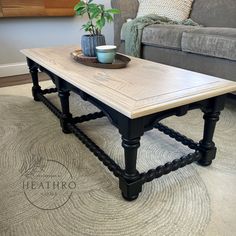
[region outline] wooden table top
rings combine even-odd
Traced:
[[[76,46],[63,46],[65,47],[43,48],[25,49],[20,51],[26,56],[55,74],[92,96],[109,106],[130,118],[135,118],[161,111],[198,101],[230,92],[236,91],[236,83],[218,78],[170,66],[136,58],[131,57],[131,60],[127,67],[122,69],[104,69],[89,67],[75,62],[71,57],[70,53],[80,47]]]

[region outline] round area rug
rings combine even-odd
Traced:
[[[32,236],[59,235],[94,235],[98,236],[123,235],[203,235],[209,222],[211,213],[209,196],[203,181],[197,172],[197,168],[203,168],[193,164],[144,185],[142,193],[136,201],[128,202],[121,197],[117,179],[101,164],[73,134],[65,134],[61,132],[59,121],[42,103],[34,101],[27,97],[1,95],[0,100],[0,112],[1,116],[0,133],[0,235],[28,235]],[[191,151],[155,130],[145,133],[142,138],[139,153],[137,167],[141,172],[186,154]],[[118,163],[124,168],[123,152],[119,133],[109,122],[105,117],[94,121],[84,123],[79,126],[98,145]],[[45,186],[32,188],[30,193],[26,191],[25,176],[30,181],[39,176],[40,171],[47,165],[48,178],[57,177],[58,172],[65,173],[60,181],[65,182],[69,180],[77,186],[63,192],[60,202],[55,203],[58,199],[56,195],[52,197]],[[230,150],[220,150],[221,146],[230,139],[229,132],[231,125],[235,125],[235,113],[226,109],[221,123],[224,127],[228,125],[229,129],[220,129],[221,136],[218,141],[219,151],[217,159],[221,156],[220,166],[225,166],[225,171],[230,171],[229,165],[236,165],[231,155],[226,155]],[[181,118],[169,118],[165,123],[189,134],[196,139],[201,131],[198,116],[202,116],[200,112],[194,111],[188,114],[181,123]],[[80,100],[78,96],[72,94],[70,98],[72,114],[83,115],[97,110],[88,103]],[[50,95],[51,100],[58,105],[57,95]],[[52,210],[46,209],[53,200],[56,205]],[[46,165],[49,160],[58,164]]]

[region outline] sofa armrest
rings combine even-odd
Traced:
[[[129,18],[135,18],[137,14],[139,4],[138,0],[111,0],[111,4],[112,8],[115,8],[120,9],[121,13],[116,15],[114,15],[114,42],[117,47],[118,49],[121,43],[120,36],[122,26],[126,21]]]

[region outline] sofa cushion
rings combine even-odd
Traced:
[[[152,25],[150,26],[145,28],[143,32],[142,41],[143,44],[155,45],[156,46],[170,48],[177,49],[181,50],[181,41],[183,32],[190,32],[197,29],[197,27],[190,26],[174,25]]]
[[[200,28],[190,32],[185,32],[183,33],[181,46],[183,51],[188,52],[210,56],[229,59],[232,60],[236,60],[236,29],[230,28],[220,28],[208,27],[206,28]]]
[[[193,0],[143,0],[139,0],[139,7],[138,11],[137,16],[138,17],[144,16],[150,14],[156,14],[160,16],[164,16],[167,17],[172,20],[176,21],[180,21],[184,20],[188,18],[190,13]]]
[[[221,27],[236,28],[236,0],[194,0],[190,17],[193,20],[198,23],[208,27]]]
[[[173,25],[158,25],[154,24],[144,28],[142,38],[142,43],[147,45],[151,45],[161,47],[176,49],[181,50],[181,40],[183,32],[187,32],[195,30],[199,28],[200,27],[193,26]],[[121,40],[124,40],[124,33],[123,35],[124,28],[122,28],[121,35]]]

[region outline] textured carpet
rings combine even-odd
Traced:
[[[232,235],[236,230],[235,222],[236,218],[236,189],[235,185],[236,177],[236,101],[229,102],[223,112],[215,134],[215,141],[218,148],[217,157],[211,166],[206,168],[193,164],[144,185],[143,190],[138,199],[132,202],[127,202],[121,197],[117,179],[71,134],[67,135],[61,132],[58,119],[41,103],[34,102],[31,97],[30,84],[0,89],[0,215],[0,235],[10,235],[17,236],[28,235],[32,236],[55,235],[130,235]],[[68,202],[57,210],[41,210],[30,204],[25,195],[22,186],[22,166],[35,160],[37,159],[58,161],[67,167],[78,187],[73,192]],[[190,150],[170,139],[156,130],[147,133],[142,137],[137,166],[139,171],[144,171],[190,152]],[[118,163],[123,167],[123,151],[120,144],[120,136],[115,128],[105,118],[81,124],[80,128],[111,156]],[[179,118],[175,117],[167,119],[163,122],[196,140],[201,139],[202,131],[202,115],[200,111],[190,111],[187,116]],[[79,99],[76,95],[72,94],[70,98],[73,114],[86,114],[97,109],[91,105]],[[58,104],[56,95],[50,95],[50,99]],[[51,167],[51,173],[56,172],[58,167]],[[49,82],[42,82],[48,88]]]

